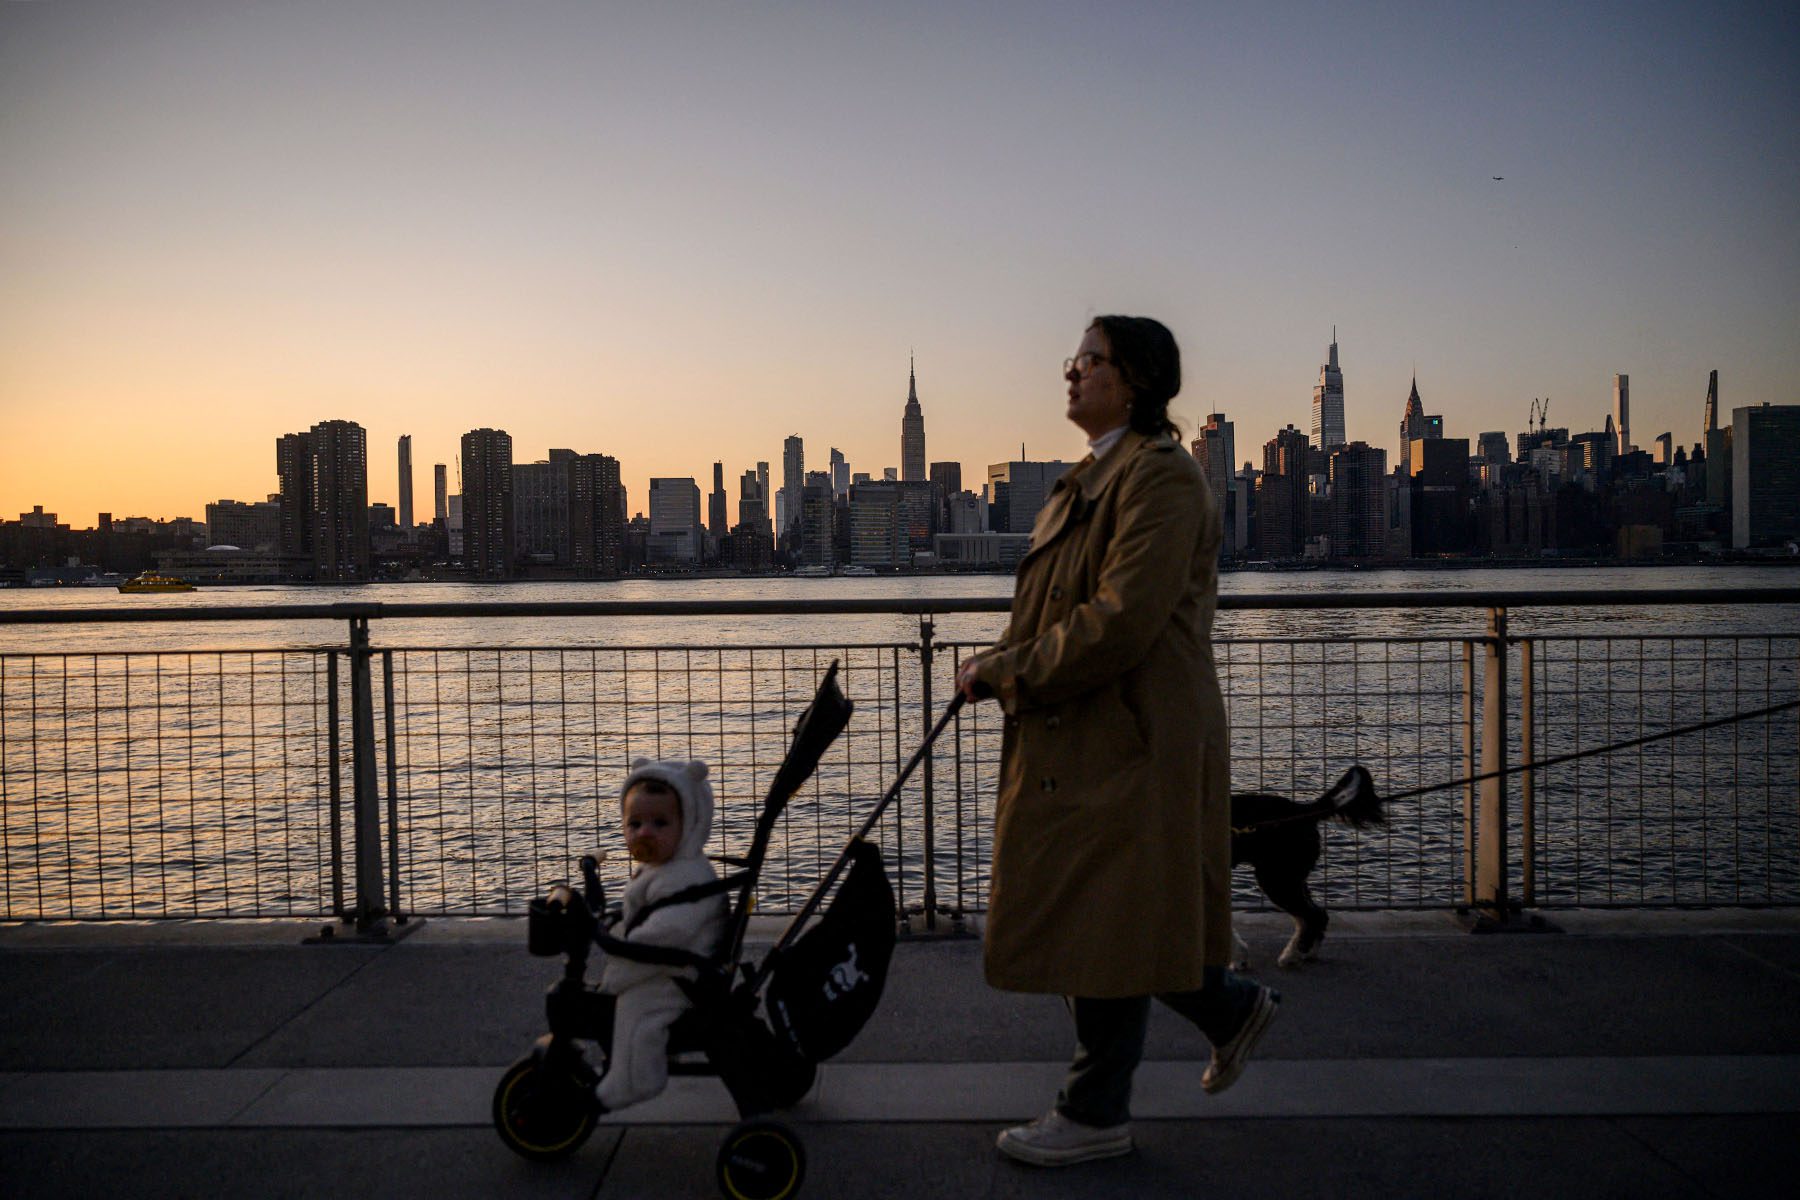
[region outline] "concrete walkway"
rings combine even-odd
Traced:
[[[1069,1023],[1057,999],[1000,994],[983,986],[976,941],[902,942],[879,1015],[788,1116],[808,1147],[807,1196],[1197,1196],[1216,1185],[1268,1195],[1746,1195],[1800,1174],[1800,913],[1715,909],[1680,913],[1554,913],[1562,933],[1470,937],[1445,914],[1338,914],[1322,961],[1293,972],[1264,969],[1286,1000],[1251,1069],[1229,1094],[1208,1099],[1197,1086],[1207,1044],[1172,1013],[1157,1013],[1135,1098],[1137,1155],[1050,1173],[999,1160],[991,1141],[1003,1124],[1037,1115],[1052,1099],[1070,1048]],[[711,1196],[713,1154],[736,1115],[716,1079],[677,1079],[660,1099],[613,1117],[573,1159],[547,1166],[515,1160],[488,1128],[488,1102],[498,1073],[542,1031],[542,995],[559,966],[525,954],[522,922],[437,920],[393,946],[303,946],[295,922],[0,927],[0,1195],[130,1195]],[[1239,925],[1265,964],[1285,938],[1285,920],[1251,913]]]

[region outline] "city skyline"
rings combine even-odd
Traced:
[[[653,477],[734,476],[801,436],[812,467],[834,446],[860,471],[904,466],[895,426],[902,358],[915,347],[933,460],[958,460],[971,480],[997,461],[1080,457],[1057,369],[1096,312],[1143,312],[1168,322],[1184,349],[1185,385],[1173,409],[1191,439],[1215,411],[1236,422],[1239,466],[1286,424],[1310,430],[1312,392],[1335,324],[1345,379],[1345,436],[1399,456],[1397,429],[1411,379],[1456,436],[1523,429],[1535,397],[1571,432],[1603,429],[1617,375],[1631,378],[1631,441],[1694,444],[1709,371],[1719,370],[1722,407],[1791,401],[1785,363],[1800,319],[1800,235],[1789,215],[1800,163],[1788,56],[1800,15],[1754,6],[1598,5],[1560,14],[1308,7],[1261,12],[1048,6],[843,13],[832,6],[516,12],[396,3],[357,10],[176,1],[166,5],[10,5],[0,8],[0,158],[12,203],[0,250],[0,513],[196,515],[214,499],[256,500],[274,490],[269,437],[340,418],[367,430],[370,500],[397,500],[397,437],[411,433],[413,466],[457,462],[462,432],[505,427],[528,462],[559,446],[617,457],[634,512]]]

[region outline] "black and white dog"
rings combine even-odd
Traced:
[[[1332,819],[1359,829],[1383,822],[1381,803],[1368,770],[1356,764],[1316,801],[1302,804],[1279,796],[1260,794],[1233,794],[1231,798],[1231,865],[1251,864],[1257,883],[1273,904],[1294,917],[1296,932],[1278,957],[1279,966],[1290,967],[1315,957],[1329,921],[1328,912],[1313,900],[1307,881],[1321,854],[1320,822]],[[1241,969],[1248,964],[1248,946],[1234,933],[1234,969]]]

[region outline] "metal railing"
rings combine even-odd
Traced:
[[[761,912],[795,909],[950,696],[956,663],[985,642],[939,637],[944,614],[1004,612],[1004,600],[411,604],[0,612],[0,623],[337,620],[349,631],[344,645],[306,649],[0,653],[0,919],[337,916],[365,925],[391,914],[512,914],[612,835],[615,785],[635,756],[705,758],[719,798],[713,850],[740,853],[793,721],[833,658],[858,715],[785,814],[758,894]],[[1509,636],[1507,610],[1529,605],[1770,604],[1788,595],[1760,592],[1223,596],[1214,650],[1232,724],[1234,790],[1313,796],[1354,761],[1369,766],[1384,793],[1425,792],[1391,801],[1384,827],[1331,830],[1312,886],[1328,905],[1361,908],[1613,904],[1800,903],[1800,629],[1665,635]],[[877,830],[901,900],[927,922],[985,908],[1001,721],[992,704],[967,707]],[[768,645],[374,646],[371,623],[441,618],[732,616],[916,616],[917,638]],[[1483,635],[1271,636],[1270,611],[1459,608],[1486,614]],[[1738,712],[1791,705],[1757,719],[1540,768],[1535,764]],[[1249,878],[1238,879],[1239,903],[1264,904]]]

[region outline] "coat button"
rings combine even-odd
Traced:
[[[1060,727],[1060,717],[1054,714],[1047,717],[1045,724],[1047,729],[1054,730]]]
[[[1046,793],[1053,793],[1056,789],[1056,784],[1054,778],[1050,776],[1044,776],[1041,781],[1041,790]]]

